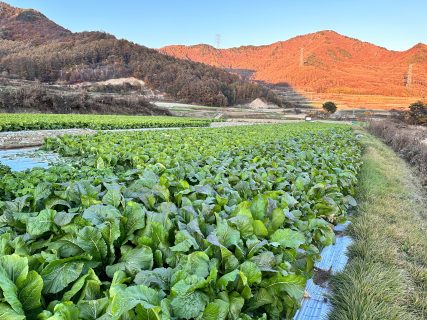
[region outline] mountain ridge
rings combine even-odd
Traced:
[[[364,41],[353,37],[347,36],[331,29],[325,29],[319,31],[311,32],[306,34],[298,35],[292,37],[286,40],[280,40],[272,42],[272,43],[256,45],[244,45],[222,48],[217,48],[211,44],[203,43],[199,43],[187,45],[175,44],[167,45],[157,49],[160,50],[163,48],[178,46],[191,47],[209,47],[218,50],[229,50],[234,49],[249,48],[266,47],[286,42],[293,39],[311,35],[319,34],[324,33],[330,33],[339,35],[348,39],[355,40],[362,42],[362,43],[371,44],[377,47],[393,52],[405,52],[410,50],[418,46],[427,47],[427,44],[420,42],[417,43],[407,49],[401,50],[389,49],[385,47],[381,46],[369,41]]]
[[[0,32],[0,38],[8,40],[19,41],[29,41],[36,44],[44,43],[45,42],[70,36],[72,32],[49,19],[45,15],[38,11],[33,9],[26,9],[14,7],[4,2],[0,2],[0,19],[1,23]]]
[[[324,30],[318,32],[297,36],[284,41],[278,41],[268,45],[254,46],[245,46],[223,49],[219,49],[203,44],[189,46],[177,45],[162,47],[159,51],[178,58],[182,58],[228,69],[240,69],[253,70],[252,79],[274,84],[286,83],[298,89],[317,92],[396,95],[402,96],[427,94],[427,44],[419,43],[404,51],[395,51],[340,34],[332,30]],[[409,67],[412,63],[412,77],[408,80]]]

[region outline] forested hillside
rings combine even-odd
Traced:
[[[237,76],[220,69],[194,62],[180,60],[125,40],[120,40],[109,34],[97,32],[72,33],[56,24],[37,11],[14,8],[4,3],[0,3],[0,12],[1,38],[0,43],[0,70],[3,76],[48,82],[76,83],[86,81],[99,81],[113,78],[134,77],[142,80],[151,88],[164,92],[172,98],[180,101],[222,106],[248,102],[258,97],[263,97],[275,103],[280,103],[276,96],[268,89],[260,85],[244,81]]]
[[[372,94],[395,96],[425,96],[427,92],[427,45],[420,43],[405,51],[392,51],[379,46],[342,35],[330,30],[303,35],[284,41],[262,46],[245,46],[227,49],[219,49],[206,45],[183,46],[179,45],[164,47],[160,51],[175,57],[204,63],[229,70],[246,70],[251,72],[252,79],[277,84],[285,83],[299,90],[321,93]]]

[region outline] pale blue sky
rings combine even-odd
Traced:
[[[427,43],[427,26],[426,22],[427,0],[307,0],[303,1],[271,0],[212,0],[208,1],[198,0],[122,0],[118,1],[108,0],[11,0],[7,2],[14,6],[37,9],[59,24],[73,31],[98,30],[109,32],[120,38],[124,38],[149,47],[157,48],[170,44],[191,44],[206,43],[215,45],[216,34],[221,34],[221,47],[268,44],[302,34],[331,29],[348,36],[380,45],[392,50],[405,50],[420,42]]]

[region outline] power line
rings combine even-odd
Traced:
[[[409,65],[406,78],[406,87],[410,88],[412,84],[412,76],[413,64],[409,64]]]
[[[300,48],[300,64],[299,62],[300,67],[303,67],[304,65],[304,48],[302,48],[304,47]]]

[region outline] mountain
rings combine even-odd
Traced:
[[[140,45],[124,40],[117,39],[112,35],[100,32],[87,32],[73,33],[50,20],[40,12],[30,9],[16,8],[0,1],[0,72],[3,77],[33,80],[49,83],[73,84],[88,81],[103,81],[108,79],[134,77],[143,81],[148,88],[163,92],[171,99],[191,103],[198,103],[207,105],[226,106],[248,102],[260,97],[275,103],[282,103],[273,92],[264,86],[246,81],[221,69],[194,62],[177,59]]]
[[[66,37],[71,35],[70,31],[58,25],[36,10],[16,8],[9,5],[3,2],[0,2],[0,37],[3,39],[18,41],[30,41],[36,43],[40,43],[52,40]]]
[[[427,96],[427,45],[420,43],[408,50],[400,52],[388,50],[370,43],[364,42],[328,30],[305,35],[263,46],[245,46],[227,49],[217,49],[205,44],[190,46],[174,45],[161,48],[160,52],[179,58],[205,63],[214,66],[233,70],[237,73],[249,75],[252,79],[274,84],[287,84],[295,88],[307,91],[333,93],[372,94],[407,96]]]

